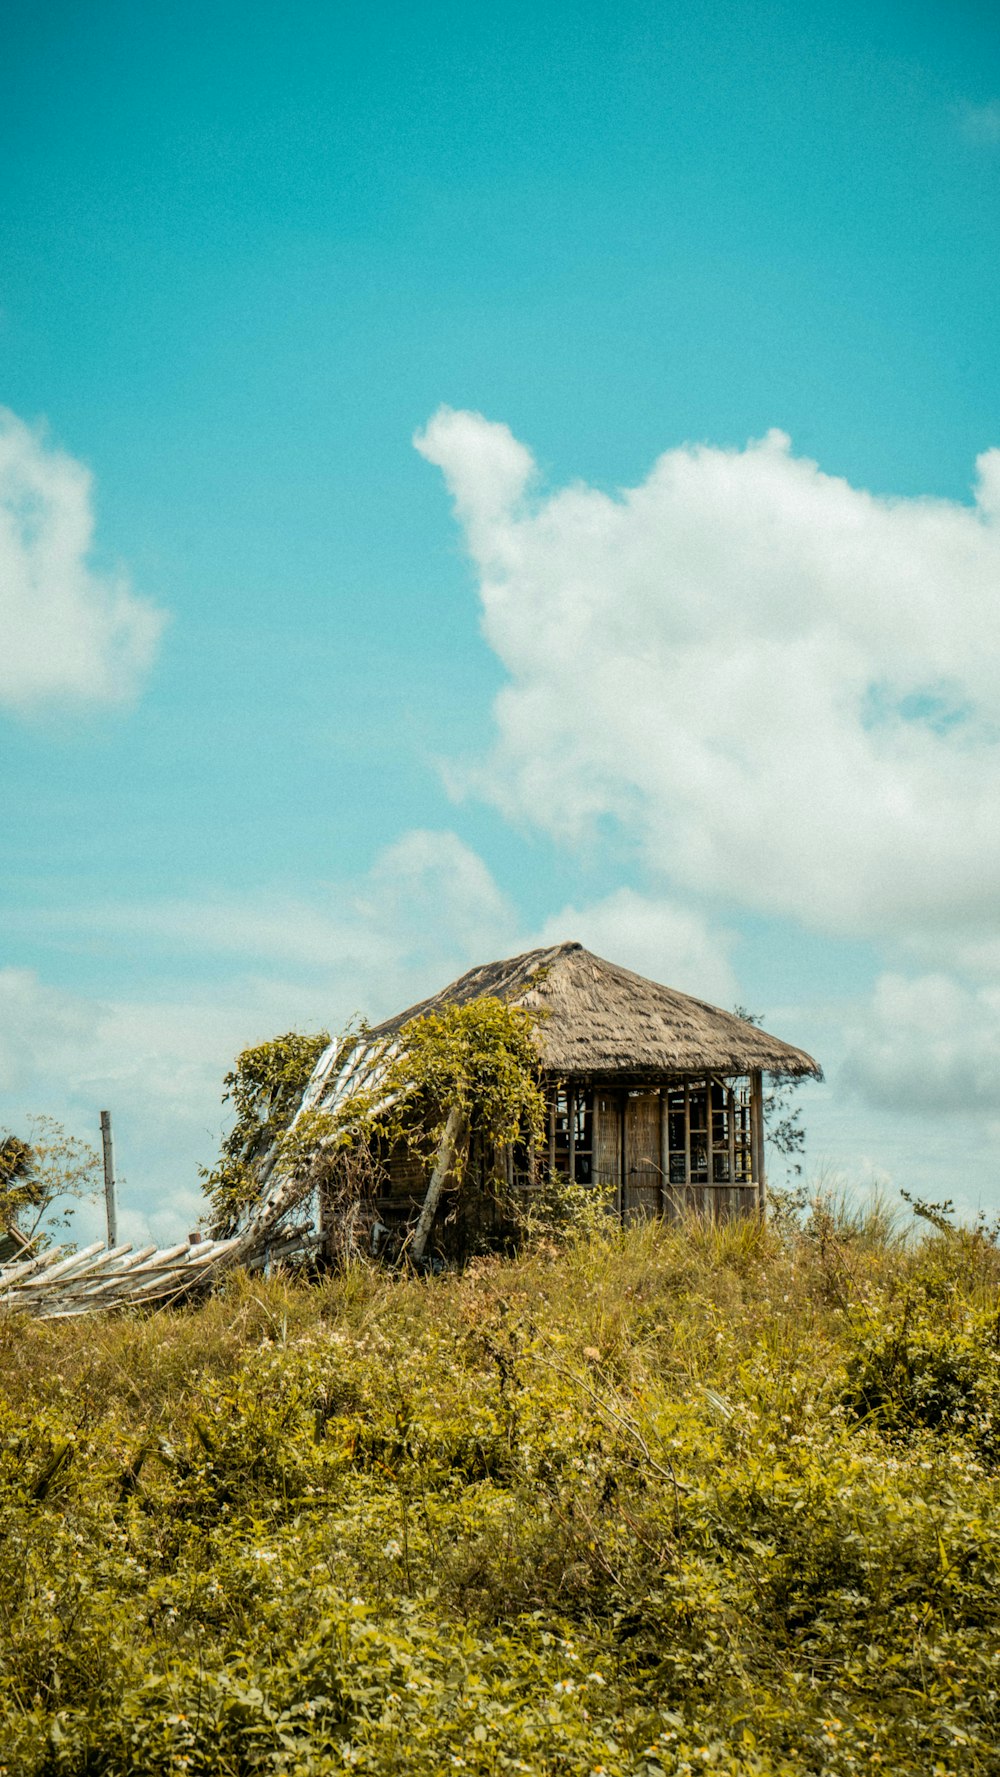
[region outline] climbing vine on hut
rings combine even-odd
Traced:
[[[437,1152],[450,1114],[457,1111],[466,1131],[474,1128],[486,1146],[498,1151],[509,1145],[542,1140],[546,1104],[540,1082],[538,1052],[534,1036],[538,1024],[531,1012],[486,995],[463,1006],[453,1005],[411,1021],[399,1033],[399,1045],[385,1076],[387,1107],[376,1116],[377,1130],[391,1142],[401,1140],[430,1163]],[[461,1178],[464,1148],[456,1150],[455,1174]]]
[[[226,1234],[233,1228],[241,1212],[255,1201],[259,1191],[258,1164],[281,1137],[295,1113],[316,1062],[330,1040],[327,1032],[311,1035],[289,1032],[244,1050],[238,1056],[232,1070],[224,1078],[223,1103],[232,1103],[235,1113],[233,1126],[223,1141],[219,1159],[212,1169],[201,1169],[203,1188],[211,1201],[210,1220],[213,1233]]]
[[[330,1184],[335,1174],[348,1195],[372,1187],[378,1152],[401,1142],[431,1170],[450,1116],[462,1130],[450,1159],[450,1179],[462,1182],[471,1130],[496,1154],[512,1144],[540,1142],[544,1128],[545,1101],[541,1086],[535,1016],[487,995],[464,1006],[451,1006],[409,1022],[385,1048],[385,1060],[374,1082],[345,1098],[333,1112],[315,1108],[290,1127],[317,1059],[330,1040],[326,1034],[309,1038],[291,1033],[242,1052],[224,1084],[237,1115],[215,1167],[201,1175],[210,1200],[212,1231],[227,1233],[259,1196],[259,1162],[277,1146],[277,1167],[292,1187],[285,1196],[288,1206],[319,1183]],[[342,1060],[368,1037],[364,1027],[347,1032],[341,1042]]]

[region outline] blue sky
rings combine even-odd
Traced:
[[[166,1236],[197,1214],[196,1165],[214,1150],[221,1076],[243,1041],[393,1009],[471,962],[547,935],[569,936],[706,997],[748,1002],[829,1065],[809,1105],[812,1166],[993,1202],[992,1147],[1000,1122],[1000,875],[992,846],[998,557],[988,492],[972,507],[977,456],[1000,443],[1000,19],[986,6],[713,5],[576,7],[92,6],[7,7],[0,70],[0,400],[9,413],[0,468],[1,778],[8,836],[2,892],[0,1121],[47,1110],[84,1133],[107,1101],[117,1122],[128,1216]],[[518,446],[535,468],[503,504]],[[791,446],[747,451],[776,428]],[[433,422],[441,406],[482,419]]]

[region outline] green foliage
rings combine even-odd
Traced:
[[[539,1057],[534,1038],[537,1021],[526,1009],[510,1006],[494,996],[483,996],[463,1006],[453,1005],[404,1025],[386,1080],[386,1107],[379,1112],[377,1125],[390,1141],[403,1140],[429,1160],[437,1148],[450,1110],[457,1106],[467,1128],[474,1128],[489,1146],[499,1150],[508,1144],[541,1140],[546,1103],[540,1084]]]
[[[765,1138],[771,1153],[780,1156],[785,1164],[785,1186],[780,1189],[780,1199],[787,1200],[798,1196],[791,1181],[802,1176],[806,1141],[806,1132],[802,1119],[802,1108],[793,1104],[794,1095],[803,1083],[801,1076],[770,1073],[767,1078],[763,1093],[763,1111]],[[734,1015],[755,1026],[763,1027],[764,1017],[739,1004],[734,1007]]]
[[[240,1052],[234,1068],[224,1077],[223,1103],[232,1102],[235,1113],[233,1126],[223,1141],[219,1159],[211,1170],[201,1169],[204,1190],[209,1198],[211,1228],[216,1235],[230,1232],[244,1209],[254,1202],[259,1189],[258,1164],[285,1131],[299,1103],[315,1064],[330,1040],[326,1031],[313,1036],[290,1032]]]
[[[17,1227],[26,1211],[33,1211],[37,1205],[39,1192],[34,1173],[34,1157],[30,1145],[19,1137],[9,1134],[0,1139],[0,1229]]]
[[[15,1225],[24,1236],[45,1239],[68,1226],[76,1203],[94,1196],[99,1186],[100,1162],[98,1155],[87,1143],[68,1134],[59,1122],[43,1115],[29,1119],[29,1140],[10,1134],[0,1138],[0,1229]]]
[[[201,1175],[210,1198],[212,1231],[227,1233],[259,1193],[258,1161],[271,1151],[286,1178],[306,1189],[321,1182],[328,1193],[355,1196],[373,1184],[379,1152],[402,1142],[430,1166],[451,1108],[460,1109],[466,1134],[473,1128],[489,1149],[540,1138],[545,1113],[532,1015],[489,996],[462,1007],[453,1007],[405,1025],[388,1051],[386,1068],[372,1089],[356,1091],[333,1112],[314,1110],[289,1127],[315,1062],[330,1038],[287,1035],[243,1053],[224,1082],[237,1114],[216,1168]],[[350,1029],[341,1040],[342,1060],[367,1032]],[[451,1177],[461,1180],[468,1143],[457,1153]]]
[[[993,1408],[1000,1255],[980,1230],[933,1231],[910,1245],[884,1238],[884,1223],[829,1214],[818,1231],[777,1232],[756,1222],[610,1230],[429,1281],[356,1266],[318,1288],[236,1277],[202,1308],[72,1324],[0,1320],[0,1772],[5,1777],[238,1777],[530,1772],[540,1777],[842,1776],[1000,1774],[1000,1475],[984,1425]]]
[[[951,1207],[916,1201],[913,1212],[939,1229],[938,1237],[925,1243],[920,1264],[912,1269],[905,1292],[871,1311],[846,1369],[843,1405],[899,1441],[922,1428],[943,1436],[960,1435],[983,1463],[993,1469],[1000,1464],[1000,1316],[992,1290],[985,1302],[975,1286],[977,1272],[992,1272],[995,1247],[992,1233],[981,1226],[972,1229],[955,1227],[943,1212]]]

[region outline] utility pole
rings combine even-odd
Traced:
[[[107,1229],[107,1242],[109,1249],[117,1246],[117,1211],[115,1189],[114,1154],[110,1112],[103,1109],[100,1113],[100,1122],[102,1141]]]

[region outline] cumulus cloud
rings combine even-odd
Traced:
[[[121,1184],[121,1228],[125,1239],[171,1241],[183,1235],[203,1210],[196,1168],[216,1150],[223,1075],[238,1049],[295,1022],[293,997],[279,983],[248,979],[229,985],[224,993],[178,993],[173,999],[100,997],[60,990],[28,969],[0,969],[0,1126],[30,1135],[29,1117],[39,1112],[54,1117],[73,1133],[98,1146],[98,1110],[112,1109]],[[92,1205],[78,1217],[77,1237],[88,1240],[101,1234],[101,1208]]]
[[[575,939],[594,952],[646,976],[731,1009],[739,992],[729,957],[732,935],[712,929],[702,916],[669,900],[647,896],[625,887],[588,906],[567,906],[547,920],[529,947]]]
[[[995,816],[1000,727],[1000,450],[980,456],[974,503],[875,496],[797,456],[779,431],[738,450],[689,445],[663,454],[642,484],[613,496],[582,484],[539,493],[531,458],[505,426],[443,408],[414,442],[444,472],[479,577],[485,635],[510,676],[496,703],[497,744],[476,782],[506,811],[571,841],[599,823],[621,822],[651,868],[676,887],[837,933],[866,936],[987,922],[1000,904],[1000,823]]]
[[[163,625],[163,615],[133,593],[124,574],[100,572],[90,561],[94,529],[91,477],[83,464],[53,447],[8,410],[0,412],[0,705],[21,713],[56,699],[81,704],[119,703],[131,698],[152,661]]]
[[[223,965],[227,958],[247,966],[323,982],[339,1004],[346,1000],[368,1012],[380,1010],[386,994],[405,989],[416,970],[447,966],[456,957],[513,942],[518,928],[515,911],[478,855],[452,832],[415,828],[384,849],[361,879],[311,886],[308,892],[292,895],[261,891],[126,904],[115,902],[42,911],[27,909],[7,915],[10,933],[74,940],[113,939],[120,954],[130,949],[147,958],[166,952],[181,959],[210,956]]]
[[[516,935],[515,915],[482,860],[453,833],[416,830],[386,849],[364,877],[294,901],[268,896],[68,909],[61,914],[26,912],[10,923],[13,932],[82,943],[112,936],[120,958],[133,954],[147,977],[156,957],[170,961],[163,986],[128,996],[67,992],[24,968],[0,969],[0,1127],[24,1130],[33,1111],[54,1115],[74,1133],[95,1138],[100,1108],[112,1109],[123,1186],[121,1224],[125,1238],[171,1240],[181,1236],[202,1211],[197,1166],[210,1163],[219,1143],[222,1078],[240,1049],[287,1029],[339,1028],[358,1012],[382,1016],[414,1001],[469,963],[503,951]],[[79,1238],[100,1234],[99,1206],[79,1217]],[[213,959],[211,990],[201,984],[206,957]]]
[[[25,968],[0,969],[0,1127],[20,1128],[33,1110],[55,1115],[76,1133],[95,1135],[100,1108],[112,1108],[126,1185],[121,1223],[128,1238],[174,1239],[193,1223],[201,1208],[196,1171],[217,1150],[223,1076],[239,1049],[286,1029],[339,1029],[358,1012],[377,1018],[412,1004],[475,962],[574,937],[627,964],[729,1005],[735,996],[725,949],[728,941],[681,907],[623,890],[591,906],[566,907],[539,932],[527,933],[482,859],[454,833],[418,829],[386,848],[363,878],[293,902],[263,896],[70,910],[63,917],[23,915],[19,930],[75,941],[113,936],[119,957],[128,959],[132,945],[147,973],[153,952],[170,960],[162,991],[103,997],[63,991]],[[100,1233],[98,1210],[81,1222],[81,1237]],[[214,959],[211,991],[200,984],[206,957]]]
[[[844,1083],[875,1107],[924,1115],[959,1114],[965,1117],[1000,1114],[1000,984],[972,985],[938,972],[911,977],[886,972],[878,981],[862,1027],[856,1032],[844,1069]]]

